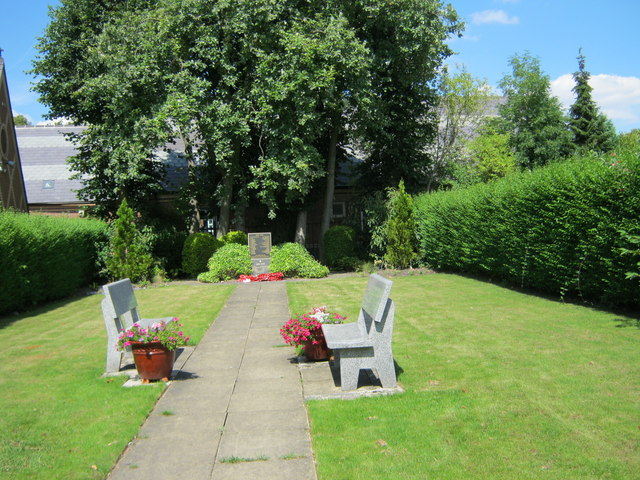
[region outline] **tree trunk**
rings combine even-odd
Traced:
[[[321,261],[324,261],[324,236],[329,228],[333,210],[333,204],[335,188],[335,179],[336,155],[338,135],[338,129],[336,124],[334,124],[331,134],[328,157],[327,160],[327,170],[326,185],[320,233],[319,246],[320,244],[320,257]]]
[[[231,204],[233,192],[233,173],[229,171],[223,178],[222,197],[220,203],[220,209],[217,236],[219,238],[228,233],[229,229]]]
[[[198,200],[194,197],[189,199],[189,204],[192,209],[192,213],[189,228],[189,233],[195,233],[201,230],[202,226],[202,219],[200,215],[200,209]],[[190,139],[181,132],[179,133],[185,146],[185,155],[187,162],[188,172],[189,178],[194,175],[195,164],[193,152],[193,147]]]
[[[294,241],[304,246],[305,245],[307,229],[307,210],[302,210],[298,212],[297,223]]]

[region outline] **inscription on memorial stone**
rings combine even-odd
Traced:
[[[257,275],[269,272],[271,244],[271,232],[265,233],[248,233],[248,240],[249,248],[252,264],[252,270],[254,275]]]

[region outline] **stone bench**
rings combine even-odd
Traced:
[[[339,364],[342,390],[357,390],[359,373],[361,369],[374,369],[383,387],[393,389],[397,384],[394,361],[392,351],[392,337],[395,307],[389,296],[393,282],[373,273],[370,277],[360,310],[357,322],[337,325],[329,324],[321,325],[328,347],[333,350],[335,359]]]
[[[118,337],[122,331],[128,329],[135,323],[143,327],[148,328],[154,323],[162,321],[166,322],[171,321],[174,317],[166,317],[158,319],[146,319],[140,318],[138,311],[138,304],[130,280],[127,278],[103,286],[103,292],[105,297],[102,301],[102,310],[107,333],[107,344],[106,373],[114,373],[119,372],[121,365],[122,357],[125,352],[117,350],[117,345]]]

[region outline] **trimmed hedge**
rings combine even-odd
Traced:
[[[270,272],[282,272],[285,277],[316,278],[326,277],[329,273],[329,269],[315,260],[302,244],[294,243],[286,243],[272,247],[271,251]]]
[[[97,252],[107,241],[106,224],[98,220],[55,217],[0,211],[0,269],[3,279],[0,295],[0,314],[28,308],[40,303],[65,297],[73,293],[79,288],[90,284],[98,275]]]
[[[351,270],[359,263],[356,254],[356,232],[352,227],[339,225],[340,226],[334,226],[328,229],[324,236],[325,254],[327,265],[331,268],[341,270]]]
[[[508,282],[519,287],[529,287],[559,295],[572,294],[580,295],[584,300],[611,305],[631,307],[640,305],[638,283],[625,278],[626,273],[633,269],[633,258],[621,254],[621,249],[630,245],[622,232],[633,233],[640,231],[640,161],[638,153],[629,151],[618,156],[577,158],[564,163],[554,164],[530,173],[517,174],[491,183],[478,185],[467,189],[423,195],[416,199],[416,216],[421,245],[422,261],[437,269],[488,275]]]
[[[209,258],[224,244],[209,233],[197,232],[189,235],[185,240],[182,252],[182,270],[191,277],[196,277],[201,273],[207,270]]]
[[[252,272],[252,264],[248,245],[242,245],[235,243],[229,243],[219,248],[208,261],[209,270],[199,274],[197,278],[199,282],[212,283],[235,279],[242,275],[250,275]]]

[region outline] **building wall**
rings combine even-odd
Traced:
[[[15,131],[11,106],[4,67],[4,61],[0,57],[0,195],[2,199],[2,207],[24,212],[28,212],[26,195]]]

